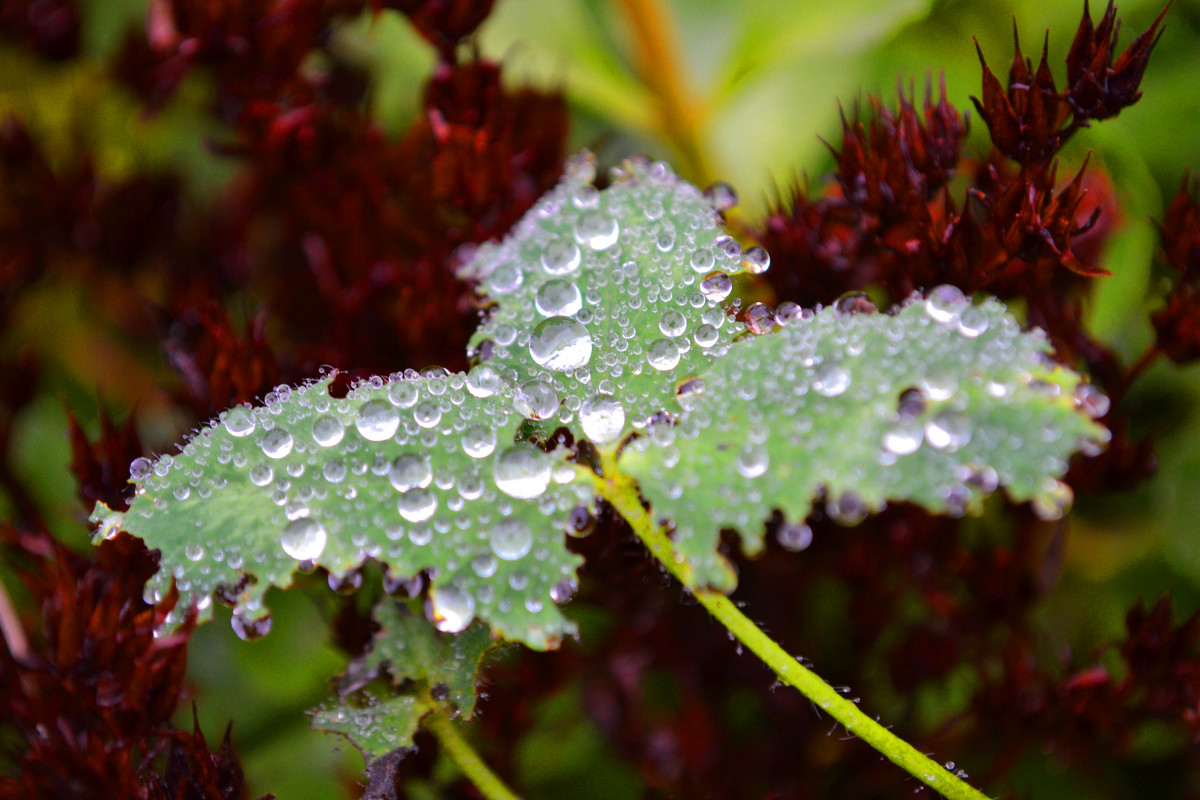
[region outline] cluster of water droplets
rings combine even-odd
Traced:
[[[598,445],[613,442],[660,410],[675,410],[676,386],[724,354],[745,325],[732,320],[724,305],[732,291],[732,274],[765,271],[771,260],[760,246],[745,250],[723,230],[719,214],[737,201],[730,187],[718,184],[704,194],[680,179],[664,163],[636,159],[613,171],[611,186],[600,192],[592,185],[595,175],[592,159],[586,154],[571,161],[561,184],[538,202],[501,244],[482,245],[462,270],[495,305],[471,342],[477,358],[519,389],[522,415],[573,426]]]
[[[236,626],[248,633],[261,632],[266,613],[261,600],[269,585],[287,586],[294,571],[323,566],[340,579],[371,557],[385,563],[393,575],[410,576],[428,569],[436,576],[430,593],[429,618],[440,631],[459,631],[481,616],[509,637],[543,647],[571,629],[553,606],[564,599],[563,581],[573,584],[578,558],[567,553],[561,540],[573,510],[591,503],[591,489],[562,456],[513,439],[526,407],[545,402],[526,388],[511,386],[485,364],[466,376],[437,369],[364,381],[343,398],[329,396],[327,380],[299,388],[277,387],[259,407],[234,406],[191,438],[178,455],[134,461],[130,475],[138,490],[129,512],[105,531],[121,526],[163,552],[163,568],[148,587],[148,599],[162,598],[174,577],[185,600],[167,625],[177,624],[190,596],[207,612],[214,592],[234,601]],[[616,410],[601,408],[594,413],[600,427],[620,427]]]
[[[652,426],[623,464],[638,480],[657,514],[674,522],[676,546],[715,582],[729,573],[715,553],[719,529],[737,528],[749,553],[762,548],[763,521],[776,508],[790,521],[777,528],[780,544],[795,551],[808,546],[812,532],[798,522],[810,515],[813,497],[826,498],[819,512],[845,525],[855,524],[891,500],[911,500],[940,513],[959,515],[976,506],[982,497],[1002,486],[1045,518],[1060,517],[1070,505],[1070,488],[1060,480],[1074,451],[1099,451],[1109,433],[1091,420],[1107,412],[1107,398],[1049,360],[1043,333],[1025,332],[996,300],[974,303],[954,287],[944,286],[910,299],[892,314],[877,313],[864,294],[849,296],[830,307],[814,311],[785,306],[745,309],[762,334],[734,344],[729,356],[699,375],[706,385],[682,418]]]

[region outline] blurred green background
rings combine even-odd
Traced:
[[[1037,55],[1045,30],[1057,78],[1081,12],[1082,2],[947,0],[800,2],[793,0],[671,0],[667,38],[675,47],[682,94],[690,100],[697,153],[692,163],[662,135],[653,93],[639,75],[635,42],[620,3],[597,0],[500,0],[478,37],[481,53],[503,63],[508,84],[563,90],[572,110],[571,148],[591,147],[609,161],[638,151],[668,158],[699,183],[718,177],[738,189],[745,219],[756,222],[777,190],[807,176],[816,186],[833,162],[821,139],[839,141],[839,104],[849,109],[868,92],[892,103],[900,86],[944,75],[949,101],[966,110],[981,81],[972,35],[997,73],[1003,75],[1011,57],[1014,16],[1027,54]],[[1200,593],[1200,371],[1157,364],[1128,399],[1158,443],[1160,474],[1134,492],[1085,503],[1076,509],[1064,580],[1041,612],[1044,626],[1081,654],[1122,636],[1124,612],[1142,595],[1152,599],[1173,590],[1180,613],[1196,608]],[[251,645],[236,640],[225,620],[198,631],[191,650],[191,670],[204,730],[215,741],[229,719],[253,789],[290,799],[337,797],[362,765],[356,752],[310,730],[301,711],[320,702],[343,659],[328,641],[324,618],[308,599],[293,593],[273,598],[273,635]],[[1089,149],[1112,177],[1126,215],[1105,256],[1114,277],[1103,280],[1089,308],[1093,330],[1134,358],[1154,337],[1146,317],[1163,288],[1153,222],[1189,167],[1200,163],[1200,0],[1176,0],[1143,84],[1144,99],[1121,115],[1077,136],[1066,154],[1071,170]],[[147,117],[131,96],[105,76],[103,60],[145,13],[145,0],[92,0],[84,4],[85,60],[54,68],[0,45],[0,111],[17,111],[59,159],[83,147],[93,151],[101,176],[116,178],[134,170],[175,169],[189,178],[197,203],[212,202],[237,165],[210,152],[209,142],[223,133],[202,108],[211,91],[202,73],[193,74],[163,112]],[[88,337],[88,299],[48,284],[28,293],[5,350],[35,346],[48,366],[43,395],[18,422],[18,469],[33,482],[67,542],[86,539],[68,471],[65,405],[94,426],[97,393],[122,414],[153,387],[123,379],[122,355]],[[518,780],[534,796],[583,796],[588,785],[597,797],[639,797],[637,778],[615,759],[581,712],[570,687],[540,710],[536,733],[523,744]],[[371,67],[373,112],[393,137],[410,124],[435,55],[400,15],[391,12],[345,25],[335,34],[334,50]],[[1120,6],[1125,44],[1160,12],[1160,0],[1128,0]],[[173,419],[148,413],[145,441],[164,450],[178,433]],[[985,150],[983,124],[972,114],[974,147]],[[586,639],[590,609],[571,605],[565,612],[583,619]],[[552,768],[536,754],[549,746],[558,752]],[[868,696],[865,702],[886,719],[889,709]]]

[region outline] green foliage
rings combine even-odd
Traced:
[[[1077,412],[1078,405],[1093,402],[1099,412],[1108,406],[1103,396],[1048,358],[1049,347],[1039,332],[1021,333],[1017,321],[992,299],[975,306],[953,287],[939,287],[926,299],[910,301],[893,315],[840,313],[836,308],[793,314],[780,332],[735,344],[729,354],[697,377],[700,389],[679,425],[657,424],[621,461],[622,470],[635,476],[658,516],[674,522],[674,546],[700,573],[701,581],[728,592],[734,587],[733,573],[716,552],[720,529],[738,530],[745,551],[754,554],[763,548],[763,520],[776,508],[789,519],[778,531],[783,546],[803,550],[812,536],[804,524],[818,493],[827,497],[824,512],[845,525],[855,524],[891,500],[909,500],[937,513],[957,515],[979,510],[982,497],[1002,485],[1015,501],[1031,500],[1044,518],[1061,516],[1070,499],[1070,488],[1055,479],[1066,471],[1068,457],[1081,448],[1097,449],[1109,432]]]
[[[589,157],[575,160],[562,183],[538,202],[500,245],[484,244],[462,274],[480,281],[480,290],[496,302],[493,312],[470,341],[473,350],[487,356],[487,364],[531,398],[532,418],[560,423],[601,446],[619,440],[628,423],[639,426],[658,411],[681,412],[674,393],[685,378],[721,357],[742,326],[727,323],[722,303],[732,290],[730,275],[766,267],[761,247],[743,257],[740,245],[724,231],[711,201],[660,162],[632,161],[613,173],[613,184],[602,192],[593,188],[594,166]]]
[[[890,315],[868,312],[861,297],[813,314],[786,303],[776,314],[758,303],[733,322],[730,273],[766,270],[765,252],[742,250],[721,225],[722,191],[706,197],[659,162],[630,161],[614,172],[609,189],[595,190],[590,159],[575,160],[561,184],[532,208],[503,243],[483,246],[465,268],[497,302],[471,342],[480,363],[467,375],[432,370],[363,381],[341,399],[329,395],[331,377],[294,389],[279,386],[258,408],[234,407],[194,435],[179,455],[137,460],[130,469],[138,493],[124,516],[97,505],[100,537],[123,527],[162,552],[162,568],[147,590],[159,598],[173,579],[186,601],[208,616],[214,595],[234,604],[235,627],[261,631],[268,587],[288,588],[296,571],[323,567],[339,580],[374,558],[397,580],[425,572],[432,579],[425,610],[387,598],[374,611],[381,629],[369,653],[351,665],[341,689],[350,696],[387,670],[394,695],[380,701],[360,696],[315,714],[314,725],[348,735],[369,759],[406,744],[435,697],[472,714],[476,671],[493,636],[547,649],[575,630],[555,607],[572,596],[579,559],[564,548],[572,512],[591,510],[597,490],[630,518],[645,512],[612,481],[634,475],[657,516],[675,523],[674,553],[652,544],[659,557],[679,559],[696,577],[689,588],[732,590],[733,573],[716,552],[721,527],[739,529],[747,552],[762,549],[762,521],[776,507],[797,524],[823,489],[829,512],[851,524],[891,499],[908,499],[940,512],[965,514],[998,485],[1050,515],[1062,513],[1067,489],[1057,481],[1073,451],[1103,441],[1106,432],[1080,411],[1107,402],[1049,359],[1043,336],[1024,332],[995,300],[974,305],[946,286]],[[526,438],[559,423],[599,447],[606,471],[619,462],[626,475],[592,475],[564,446],[548,453]]]

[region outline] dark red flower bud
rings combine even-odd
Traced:
[[[1093,27],[1088,4],[1085,0],[1083,16],[1067,58],[1068,81],[1066,96],[1077,121],[1100,120],[1115,116],[1141,98],[1140,84],[1150,56],[1162,35],[1159,27],[1169,6],[1164,7],[1149,29],[1141,34],[1114,60],[1121,21],[1115,16],[1117,9],[1110,0],[1098,25]]]
[[[383,7],[396,9],[407,15],[418,32],[439,50],[444,60],[452,60],[453,50],[459,42],[472,34],[492,10],[494,0],[380,0]]]

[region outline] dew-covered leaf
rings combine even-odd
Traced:
[[[146,589],[152,595],[164,594],[174,576],[187,608],[189,596],[207,618],[213,595],[235,604],[234,624],[243,634],[265,631],[264,595],[269,587],[288,587],[296,570],[321,566],[340,578],[371,557],[386,565],[392,577],[406,578],[426,570],[432,575],[430,619],[442,631],[462,631],[478,616],[499,635],[538,648],[551,647],[574,627],[555,608],[556,585],[573,580],[580,559],[566,551],[563,536],[572,508],[593,498],[588,481],[574,481],[575,469],[560,452],[548,455],[532,444],[512,442],[522,417],[514,411],[513,389],[498,380],[432,371],[364,382],[340,399],[328,395],[328,379],[294,389],[279,387],[260,408],[234,407],[190,439],[178,455],[136,460],[130,471],[138,493],[125,516],[98,505],[99,536],[123,528],[162,552],[162,568]]]
[[[659,411],[679,412],[675,391],[689,377],[721,356],[743,326],[728,319],[721,304],[731,292],[730,274],[765,270],[769,261],[761,247],[743,254],[737,242],[725,233],[715,207],[728,197],[723,191],[710,198],[676,176],[663,162],[628,161],[612,175],[612,184],[602,191],[593,187],[594,166],[586,154],[570,163],[563,181],[536,204],[500,244],[484,244],[462,270],[496,305],[470,342],[473,352],[525,395],[524,413],[531,419],[554,419],[599,445],[609,444]]]
[[[417,730],[420,720],[428,710],[411,695],[399,695],[382,700],[372,698],[372,703],[363,708],[341,703],[311,712],[311,722],[313,729],[326,731],[344,736],[360,750],[368,764],[392,751],[413,746],[413,735]]]
[[[778,332],[734,344],[728,356],[700,375],[703,387],[678,425],[658,425],[626,451],[620,467],[637,478],[657,517],[673,521],[676,551],[696,569],[700,583],[731,590],[735,575],[716,549],[720,529],[735,529],[748,554],[762,550],[764,521],[774,508],[785,514],[779,541],[792,549],[803,549],[811,535],[802,525],[819,493],[825,497],[825,514],[850,525],[893,500],[909,500],[937,513],[960,514],[978,509],[983,496],[1002,486],[1015,501],[1030,501],[1042,517],[1062,516],[1071,499],[1070,488],[1059,481],[1073,452],[1099,448],[1109,434],[1085,412],[1103,413],[1108,400],[1048,358],[1049,347],[1040,331],[1022,333],[1016,320],[994,299],[974,306],[952,287],[938,287],[925,299],[912,299],[893,315],[876,313],[843,314],[832,308],[795,316]]]
[[[486,651],[494,645],[488,627],[476,622],[461,633],[452,635],[438,632],[429,625],[413,603],[385,598],[374,608],[373,617],[380,627],[373,640],[370,651],[355,662],[348,673],[372,676],[386,669],[397,686],[408,679],[423,681],[432,688],[437,699],[450,701],[467,720],[473,716],[476,697],[475,686],[479,665]]]

